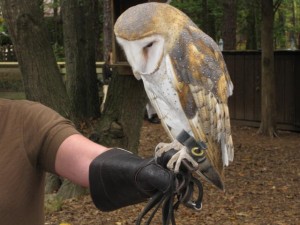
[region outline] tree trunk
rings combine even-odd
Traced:
[[[67,89],[71,102],[71,110],[76,118],[72,119],[76,122],[84,118],[95,117],[99,116],[100,110],[98,92],[95,59],[95,32],[96,24],[95,12],[98,8],[97,1],[71,1],[63,0],[62,3],[63,30],[64,36],[64,43],[66,60]]]
[[[110,0],[104,0],[103,3],[103,57],[104,61],[103,72],[103,84],[108,84],[109,80],[111,77],[112,73],[110,67],[112,63],[112,51],[113,37],[114,37],[112,29],[113,29],[112,12],[112,5]],[[102,92],[103,90],[103,85],[102,87]]]
[[[254,3],[252,2],[247,2],[248,9],[248,13],[246,17],[247,26],[246,31],[247,40],[246,45],[246,49],[249,50],[256,50],[257,48],[257,33],[256,29],[257,24],[256,19],[256,7]]]
[[[261,122],[260,126],[259,133],[273,137],[276,135],[276,106],[275,85],[274,62],[273,39],[273,25],[274,19],[273,4],[273,0],[263,0],[262,3],[262,25],[261,29],[262,59],[261,63],[262,67],[262,71],[261,108]]]
[[[103,19],[104,15],[101,13],[104,13],[103,6],[103,1],[105,0],[97,0],[98,2],[97,18],[96,23],[96,30],[94,31],[96,34],[95,44],[96,46],[96,61],[103,61]],[[103,16],[100,16],[101,15]]]
[[[60,72],[56,63],[55,57],[51,47],[43,21],[43,13],[41,5],[40,6],[41,1],[9,0],[1,0],[3,15],[8,25],[8,28],[14,47],[19,64],[23,79],[24,87],[27,99],[40,102],[50,107],[61,114],[66,117],[70,117],[69,107],[70,103],[62,79]]]
[[[236,48],[236,26],[237,28],[236,22],[237,16],[237,12],[236,8],[237,8],[236,4],[236,0],[223,0],[224,17],[223,21],[222,34],[222,38],[224,42],[224,50],[235,50]]]
[[[290,49],[295,50],[296,48],[296,42],[297,40],[295,31],[297,30],[296,23],[297,25],[296,12],[296,4],[295,0],[292,0],[292,10],[291,8],[292,14],[291,19],[292,29],[290,31]]]
[[[208,6],[208,2],[207,0],[203,0],[202,3],[202,17],[203,25],[202,30],[207,34],[214,39],[216,38],[216,32],[215,19],[213,15],[212,11]]]
[[[98,23],[99,9],[98,0],[92,0],[88,1],[83,1],[85,10],[84,9],[85,29],[86,45],[85,47],[86,57],[84,62],[86,66],[86,78],[85,76],[86,84],[86,108],[87,106],[86,113],[86,117],[100,117],[100,106],[98,88],[98,81],[96,71],[96,41],[98,41],[99,30]]]
[[[142,81],[137,81],[132,74],[130,76],[113,74],[108,91],[104,111],[100,120],[97,130],[99,137],[97,141],[107,146],[113,146],[122,147],[137,154],[140,135],[147,98],[144,89]]]
[[[112,27],[113,29],[112,14],[112,8],[111,1],[109,0],[103,0],[103,52],[104,62],[107,64],[109,64],[112,59],[111,60],[112,48],[112,44],[113,34]]]

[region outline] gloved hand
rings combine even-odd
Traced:
[[[164,193],[168,192],[174,182],[174,174],[155,163],[154,159],[144,159],[127,151],[122,149],[114,148],[103,153],[93,160],[90,166],[89,171],[90,192],[93,201],[97,208],[103,211],[108,211],[115,210],[122,207],[142,202],[149,198],[158,192]]]

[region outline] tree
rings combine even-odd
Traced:
[[[246,4],[247,11],[245,20],[246,22],[246,31],[245,31],[247,39],[246,42],[246,49],[249,50],[256,50],[258,47],[257,38],[259,31],[258,32],[259,26],[260,25],[257,25],[258,18],[257,20],[258,15],[257,11],[259,11],[259,8],[255,2],[251,1],[247,1]]]
[[[110,0],[103,0],[103,49],[104,53],[103,54],[104,62],[105,64],[109,64],[111,61],[112,48],[113,30],[112,32],[113,25],[112,16],[111,18],[112,12],[112,6],[110,2]]]
[[[65,117],[70,117],[70,104],[61,75],[58,68],[52,48],[47,35],[47,31],[43,23],[43,13],[41,5],[42,1],[10,0],[0,0],[4,18],[7,23],[10,36],[12,40],[23,78],[23,82],[27,99],[37,101],[42,103],[57,111]]]
[[[95,49],[96,39],[94,30],[97,30],[98,1],[72,1],[62,0],[62,10],[63,26],[64,40],[65,56],[67,76],[67,89],[71,102],[71,110],[74,116],[73,121],[76,122],[84,118],[95,117],[99,116],[100,112],[100,108],[97,83],[95,59]]]
[[[139,142],[140,132],[142,125],[147,100],[142,81],[137,81],[133,75],[121,75],[115,72],[112,77],[107,94],[107,98],[103,113],[100,119],[96,130],[99,136],[97,142],[101,143],[107,146],[115,146],[122,147],[137,154]]]
[[[262,0],[261,11],[262,15],[261,36],[262,54],[261,59],[262,71],[261,92],[261,122],[259,130],[259,134],[268,135],[272,137],[276,136],[276,100],[275,85],[274,62],[273,37],[274,14],[275,10],[279,7],[281,1],[277,1],[273,9],[273,0]]]
[[[208,35],[214,39],[216,38],[216,32],[215,19],[213,14],[212,9],[213,8],[209,7],[209,4],[207,0],[203,0],[202,3],[202,12],[203,26],[202,28],[204,32],[208,34]]]
[[[236,48],[236,32],[237,26],[236,22],[237,18],[237,11],[236,0],[223,0],[224,17],[223,21],[222,32],[222,38],[224,41],[224,50],[235,50]]]
[[[113,32],[112,27],[113,29],[113,23],[111,15],[112,15],[112,5],[110,0],[103,0],[103,57],[104,61],[103,72],[103,80],[107,81],[110,77],[111,76],[110,63],[111,65],[113,59],[112,58]]]

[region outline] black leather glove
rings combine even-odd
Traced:
[[[155,163],[153,159],[144,159],[125,150],[114,148],[103,153],[93,160],[89,169],[89,174],[90,190],[92,199],[97,208],[103,211],[108,211],[115,210],[122,207],[142,202],[153,195],[158,192],[164,193],[168,191],[174,179],[174,174]]]

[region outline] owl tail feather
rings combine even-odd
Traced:
[[[218,188],[224,191],[225,189],[224,184],[219,174],[218,173],[212,166],[208,159],[206,159],[204,163],[199,164],[199,168],[196,172],[196,174],[197,174],[201,177],[208,181],[214,185]]]
[[[203,165],[203,169],[201,165],[200,166],[200,171],[209,181],[222,190],[225,190],[224,183],[223,184],[224,176],[224,171],[223,167],[221,151],[219,149],[216,143],[215,143],[210,140],[208,140],[207,145],[207,151],[206,149],[207,156],[208,166]]]

